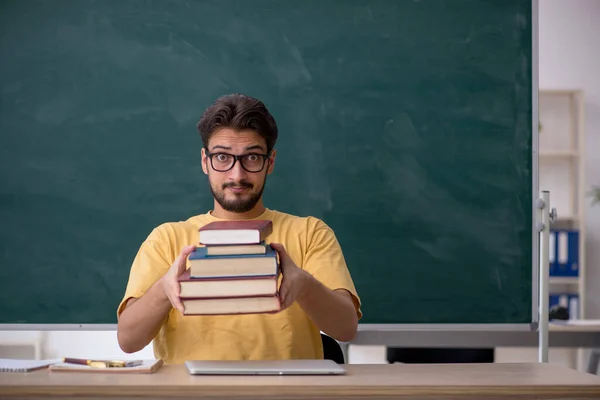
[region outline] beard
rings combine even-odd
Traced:
[[[261,199],[266,182],[266,174],[261,188],[257,193],[243,194],[234,194],[235,198],[233,199],[227,199],[226,196],[225,189],[232,186],[241,187],[246,187],[251,189],[255,186],[249,182],[244,180],[237,182],[231,182],[223,184],[220,191],[214,189],[209,179],[209,187],[214,198],[221,207],[228,212],[239,213],[247,212],[253,209],[259,201]]]

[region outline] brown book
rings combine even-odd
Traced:
[[[208,299],[206,298],[198,299],[182,299],[184,310],[184,315],[220,315],[243,314],[274,313],[278,312],[281,307],[278,296],[257,296],[253,297],[221,298]]]
[[[206,245],[244,244],[260,244],[266,237],[272,233],[273,228],[271,220],[237,220],[233,221],[216,221],[208,224],[199,229],[199,243]]]
[[[237,297],[260,296],[273,296],[277,294],[278,279],[278,275],[235,278],[213,278],[203,279],[191,278],[189,268],[179,277],[180,287],[180,298],[226,298]]]

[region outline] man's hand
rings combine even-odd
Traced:
[[[185,271],[187,258],[197,246],[186,246],[181,251],[179,255],[164,275],[154,283],[146,293],[139,298],[130,298],[118,321],[117,332],[117,337],[119,345],[124,352],[129,353],[137,352],[149,344],[159,331],[168,315],[174,308],[183,313],[184,309],[179,297],[180,291],[179,276]]]
[[[180,285],[178,281],[179,276],[186,270],[186,261],[188,257],[197,247],[193,245],[184,247],[167,272],[161,279],[160,285],[161,284],[164,292],[170,301],[173,307],[182,313],[185,311],[179,297],[180,293]]]
[[[290,306],[300,297],[304,294],[308,279],[311,278],[309,274],[297,266],[287,253],[283,245],[278,243],[271,243],[271,247],[278,252],[280,261],[283,278],[280,288],[281,311],[282,311]]]
[[[283,278],[280,288],[281,311],[287,308],[296,301],[316,326],[322,331],[339,341],[350,341],[356,335],[358,320],[351,293],[344,289],[331,290],[323,285],[309,273],[298,267],[288,255],[283,245],[276,243],[271,243],[271,247],[279,253]]]

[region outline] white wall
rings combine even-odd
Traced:
[[[585,186],[587,191],[593,185],[600,185],[600,0],[539,0],[539,89],[578,89],[583,91],[585,96],[585,132],[587,147],[585,151]],[[591,201],[586,199],[585,213],[586,245],[586,318],[600,318],[600,205],[591,208]]]
[[[151,344],[137,353],[129,354],[123,353],[118,346],[116,335],[116,331],[79,331],[6,331],[0,332],[0,358],[3,358],[2,345],[19,344],[28,344],[41,346],[40,358],[49,359],[56,359],[64,357],[87,358],[107,358],[130,359],[153,359],[154,355]],[[15,357],[13,351],[10,358]],[[23,358],[28,358],[24,354]]]
[[[582,89],[586,96],[586,136],[587,140],[586,161],[586,187],[596,184],[600,184],[600,0],[539,0],[539,74],[540,88],[551,89]],[[153,358],[151,346],[133,355],[126,355],[120,351],[116,339],[116,332],[47,332],[42,335],[45,358],[53,358],[65,356],[86,357]],[[600,318],[600,206],[591,208],[589,200],[585,211],[587,236],[587,317],[592,318]],[[354,363],[367,362],[385,362],[385,349],[380,346],[350,346],[350,361]],[[0,343],[8,341],[35,340],[35,332],[0,332]]]

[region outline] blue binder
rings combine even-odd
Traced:
[[[550,253],[549,257],[550,263],[550,276],[573,277],[577,277],[579,274],[579,231],[575,230],[554,230],[550,232],[552,238],[550,240]]]
[[[579,319],[580,313],[579,294],[561,293],[556,293],[554,294],[550,294],[549,299],[549,310],[560,306],[567,309],[569,314],[569,319]]]

